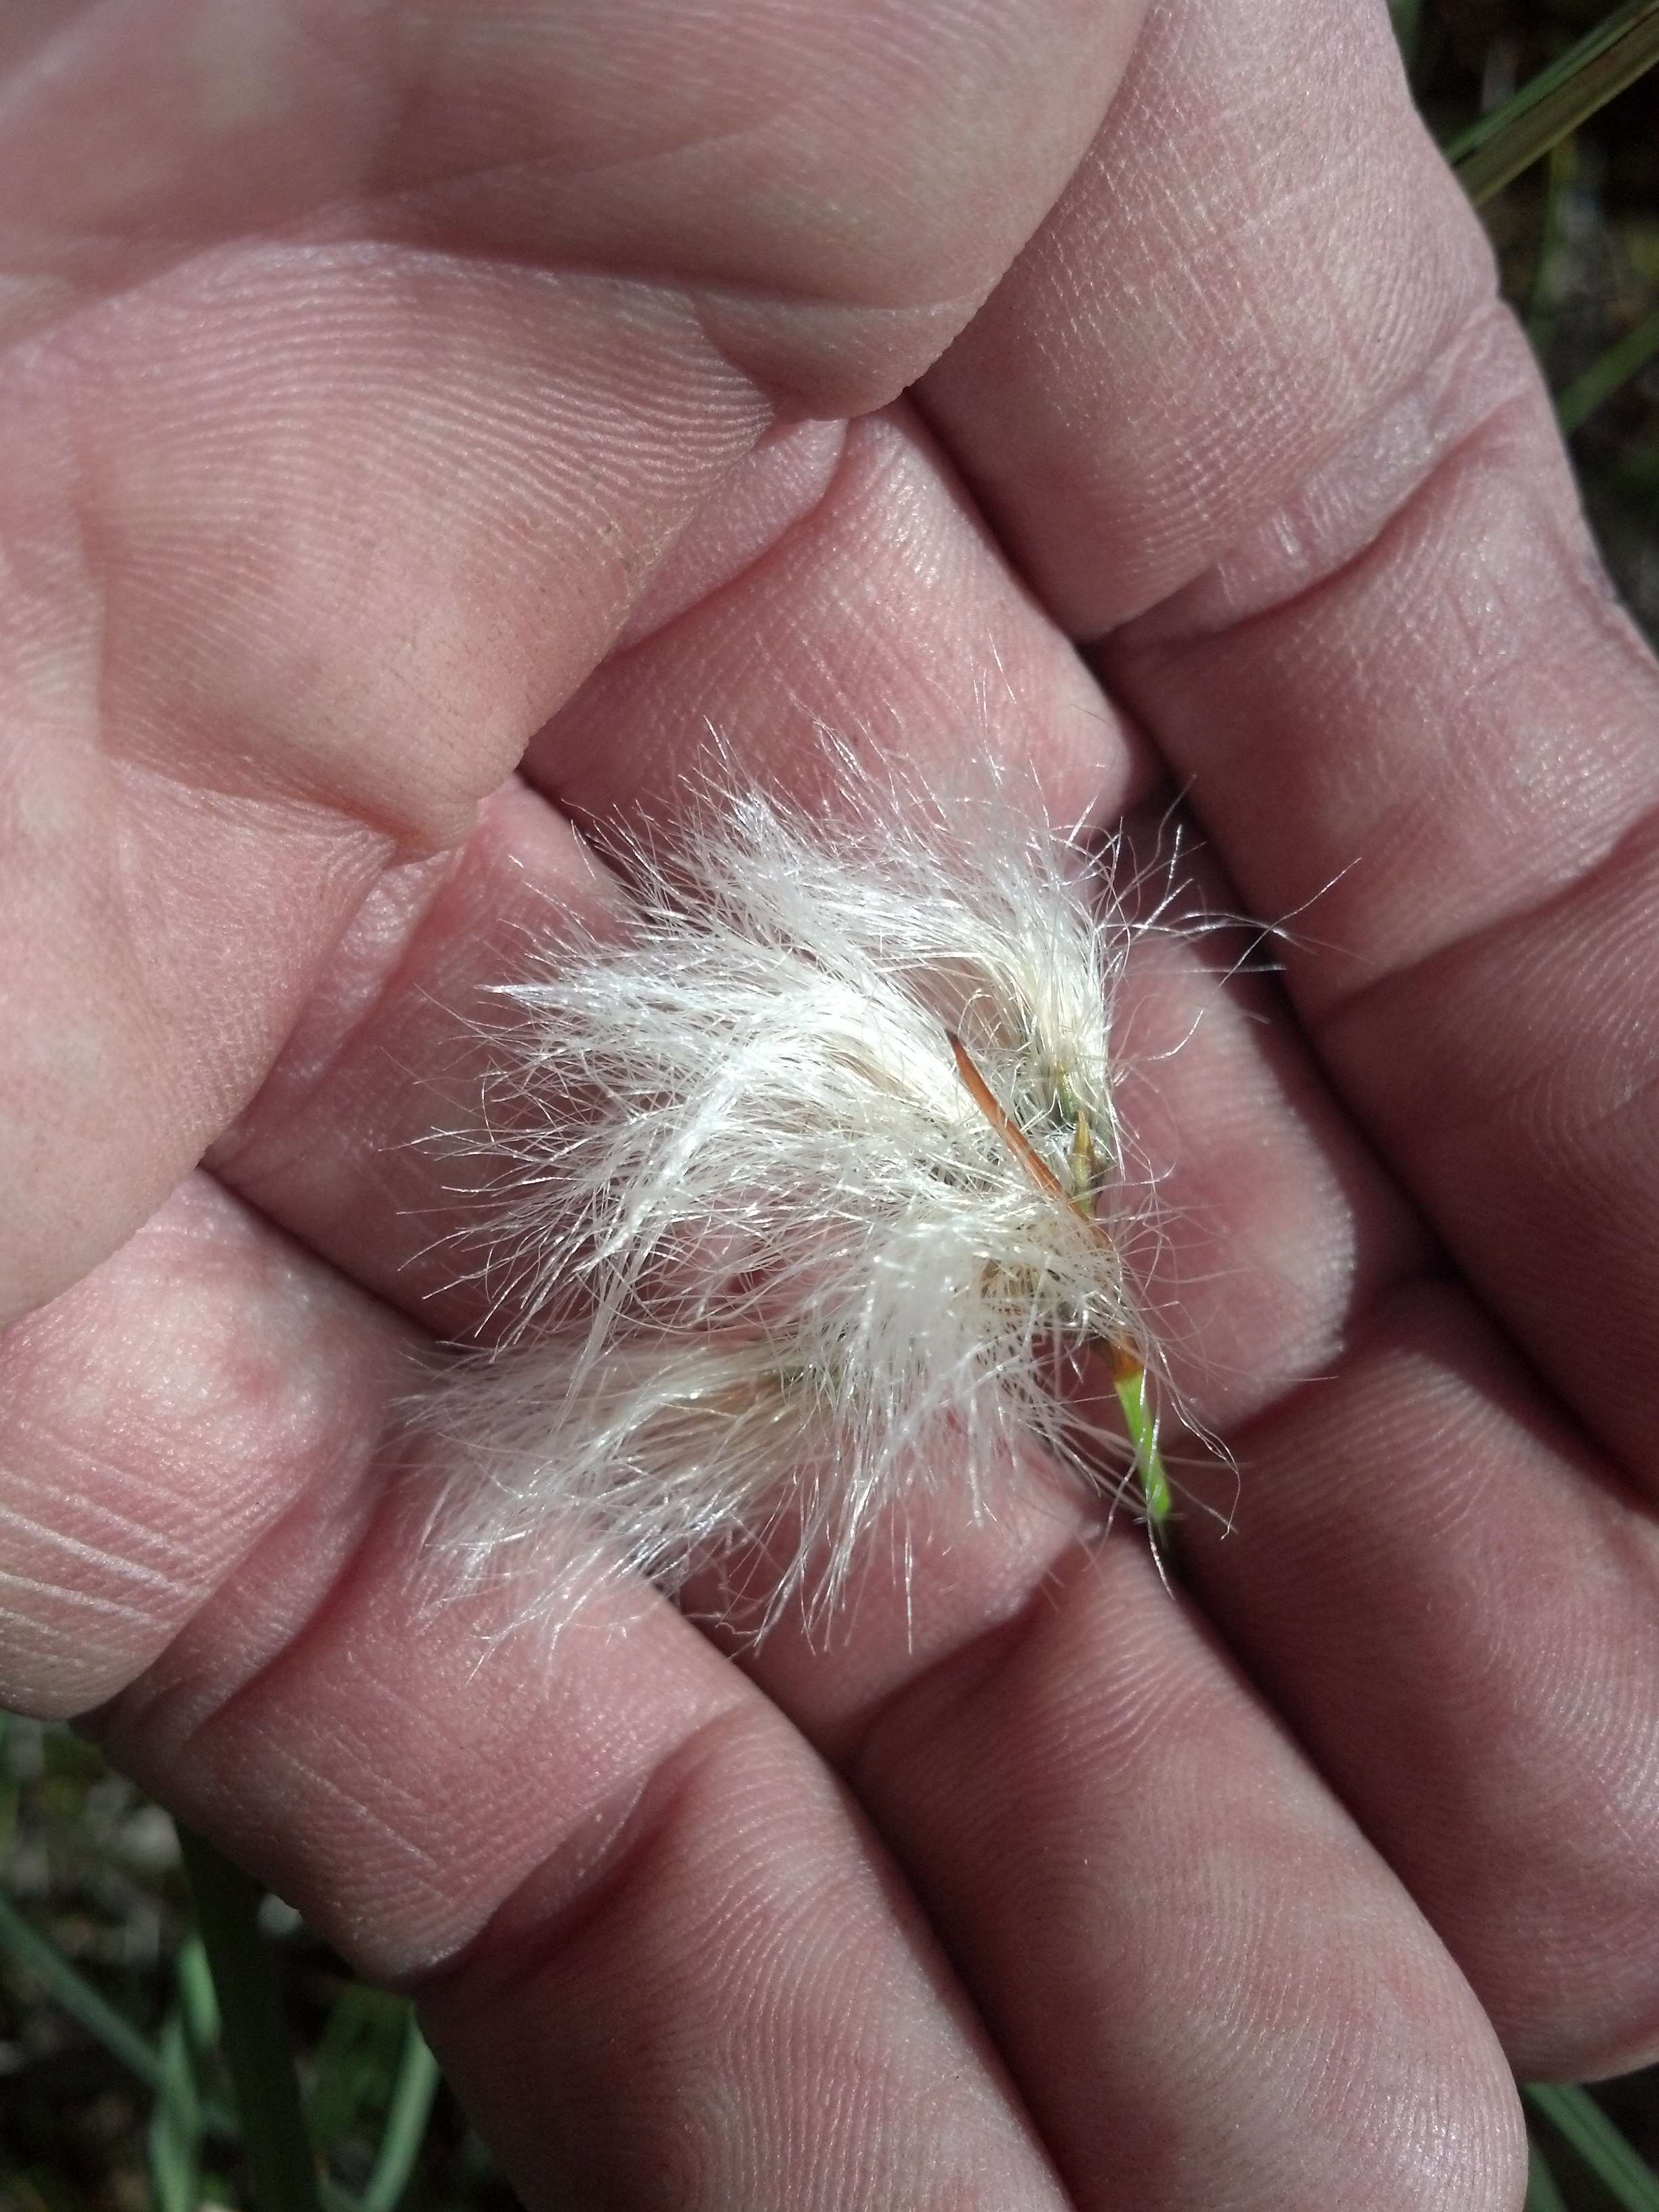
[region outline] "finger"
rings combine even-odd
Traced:
[[[1073,651],[1006,566],[926,430],[903,406],[848,427],[831,471],[757,561],[732,578],[704,570],[695,599],[636,648],[610,657],[531,745],[525,773],[562,806],[583,817],[671,816],[684,809],[700,767],[714,764],[711,732],[736,772],[805,798],[832,793],[837,771],[823,734],[946,789],[964,760],[991,759],[1036,780],[1055,822],[1112,817],[1147,781],[1147,758]]]
[[[837,440],[828,474],[784,462],[770,544],[756,551],[739,508],[736,574],[728,510],[711,513],[665,585],[669,599],[700,594],[604,665],[532,746],[526,769],[589,813],[672,814],[712,756],[711,725],[727,764],[803,794],[823,778],[830,758],[816,732],[845,732],[911,771],[951,773],[964,744],[1040,784],[1059,819],[1078,819],[1121,805],[1138,771],[1136,750],[1070,646],[1004,571],[926,439],[902,412],[854,425]],[[509,787],[483,809],[477,832],[457,857],[387,874],[319,984],[307,1014],[254,1103],[210,1156],[215,1169],[266,1212],[441,1334],[476,1328],[496,1285],[484,1267],[489,1211],[480,1195],[501,1170],[479,1148],[483,1071],[512,1050],[491,986],[530,973],[538,945],[613,926],[623,894],[562,817],[532,794]]]
[[[782,409],[843,412],[884,400],[946,341],[1056,191],[1108,95],[1128,27],[1124,13],[1039,0],[969,21],[889,7],[612,8],[334,9],[121,0],[70,17],[0,85],[1,216],[15,246],[19,343],[0,364],[0,538],[13,579],[0,631],[9,853],[0,922],[9,1044],[0,1102],[11,1208],[0,1243],[0,1316],[40,1302],[123,1241],[248,1097],[303,1004],[319,962],[387,860],[453,842],[541,723],[594,663],[685,523]]]
[[[613,1591],[556,1644],[481,1605],[431,1607],[415,1554],[423,1512],[379,1450],[389,1394],[407,1387],[408,1333],[204,1180],[194,1181],[90,1280],[8,1333],[0,1364],[7,1460],[0,1559],[9,1602],[0,1697],[52,1711],[86,1712],[120,1764],[291,1899],[363,1972],[415,1990],[444,2060],[506,2153],[528,2204],[565,2203],[573,2191],[645,2206],[1015,2205],[1057,2212],[1061,2197],[981,2032],[881,1850],[798,1736],[683,1623],[649,1593]]]
[[[1201,1521],[1190,1526],[1186,1551],[1198,1585],[1251,1671],[1444,1936],[1524,2077],[1604,2074],[1645,2063],[1655,2053],[1659,1957],[1654,1920],[1659,1793],[1659,1536],[1461,1296],[1444,1285],[1405,1288],[1368,1320],[1341,1371],[1273,1409],[1240,1435],[1242,1541],[1214,1543]]]
[[[251,1676],[290,1630],[289,1612],[319,1603],[361,1540],[372,1506],[373,1413],[407,1371],[407,1328],[337,1279],[204,1176],[191,1177],[118,1256],[74,1291],[0,1334],[0,1702],[64,1717],[82,1714],[114,1694],[166,1653],[221,1587],[240,1577],[234,1645],[222,1655]]]
[[[967,1981],[991,2017],[1074,2197],[1082,2205],[1285,2207],[1510,2206],[1518,2202],[1523,2157],[1508,2075],[1471,1996],[1389,1875],[1177,1604],[1158,1586],[1139,1548],[1115,1544],[1080,1559],[1016,1621],[897,1698],[868,1736],[851,1769],[856,1787],[915,1876]]]
[[[1447,1243],[1586,1423],[1653,1480],[1656,1435],[1650,1373],[1659,1308],[1655,1028],[1644,1016],[1653,904],[1651,815],[1659,791],[1654,670],[1595,569],[1544,399],[1517,333],[1492,306],[1490,267],[1474,221],[1411,112],[1382,10],[1169,7],[1158,15],[1097,149],[1042,236],[927,386],[929,407],[1048,600],[1077,633],[1113,632],[1101,664],[1170,757],[1246,899],[1267,917],[1308,912],[1285,966],[1327,1065],[1425,1204]],[[1316,96],[1305,94],[1309,52],[1324,57]]]
[[[1151,13],[1120,93],[1092,149],[1035,241],[923,386],[923,400],[1025,571],[1073,635],[1101,636],[1226,565],[1210,589],[1270,601],[1293,594],[1308,548],[1333,568],[1370,540],[1431,459],[1435,442],[1468,427],[1462,380],[1477,372],[1493,317],[1490,253],[1411,107],[1382,9],[1195,7],[1166,0]],[[1269,525],[1310,483],[1328,494],[1277,538]],[[1419,392],[1426,364],[1442,372]]]
[[[609,935],[629,910],[622,886],[562,818],[514,778],[482,803],[473,833],[458,850],[383,873],[322,972],[305,1011],[256,1097],[204,1157],[215,1175],[364,1285],[440,1336],[465,1337],[483,1325],[497,1290],[489,1269],[489,1227],[500,1208],[501,1166],[485,1133],[497,1109],[486,1103],[485,1082],[501,1060],[511,1024],[498,991],[568,935]]]

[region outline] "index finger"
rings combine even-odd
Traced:
[[[1285,960],[1291,987],[1328,1069],[1480,1288],[1589,1426],[1653,1478],[1659,1416],[1649,1383],[1659,1310],[1659,1030],[1640,1011],[1656,964],[1659,690],[1652,662],[1609,595],[1588,544],[1547,404],[1518,331],[1495,302],[1490,259],[1474,216],[1413,112],[1382,9],[1221,3],[1156,10],[1120,100],[1072,190],[984,313],[927,380],[927,405],[1031,577],[1162,745],[1249,904],[1266,920],[1313,908]]]

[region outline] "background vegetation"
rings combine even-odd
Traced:
[[[221,1861],[196,1867],[200,1908],[191,1906],[173,1825],[70,1732],[0,1715],[0,2212],[196,2212],[203,2203],[252,2208],[315,2200],[326,2212],[461,2208],[509,2212],[514,2201],[441,2086],[402,2002],[363,1987],[276,1899],[259,1900]],[[1636,0],[1609,13],[1603,0],[1395,0],[1394,17],[1419,103],[1479,202],[1498,252],[1506,293],[1526,323],[1567,427],[1587,506],[1615,581],[1650,635],[1659,641],[1659,0]],[[1528,2212],[1659,2211],[1659,2068],[1595,2091],[1530,2091],[1537,2154]],[[237,2116],[239,2085],[249,2098],[276,2126],[245,2131]],[[304,2115],[284,2132],[279,2118],[295,2081],[294,2052]],[[269,2008],[261,2008],[259,1956],[275,1966]]]

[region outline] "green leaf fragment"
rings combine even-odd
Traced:
[[[394,2212],[412,2174],[441,2077],[437,2063],[420,2031],[411,2010],[408,2018],[397,2080],[374,2166],[359,2202],[360,2212]]]
[[[175,2010],[163,2028],[158,2048],[163,2077],[147,2132],[148,2162],[157,2212],[200,2212],[200,2151],[204,2129],[182,2010]]]
[[[1443,149],[1475,205],[1483,204],[1659,61],[1659,0],[1628,0],[1559,60],[1521,88],[1511,99],[1452,139]]]
[[[164,2067],[161,2056],[103,1995],[76,1969],[48,1938],[35,1929],[0,1893],[0,1949],[40,1981],[50,1996],[143,2083],[157,2091],[163,2086]]]
[[[181,1826],[179,1838],[220,2007],[224,2052],[236,2094],[255,2212],[320,2212],[317,2175],[304,2124],[292,2050],[274,1968],[258,1923],[260,1886],[204,1839]]]
[[[1161,1534],[1173,1511],[1172,1492],[1158,1446],[1156,1416],[1150,1402],[1146,1369],[1137,1364],[1115,1376],[1115,1388],[1133,1452],[1134,1470],[1140,1486],[1143,1504],[1155,1535]]]
[[[1527,2084],[1523,2093],[1534,2107],[1551,2123],[1627,2212],[1659,2212],[1659,2179],[1586,2090],[1576,2086]]]
[[[1565,433],[1575,432],[1596,409],[1659,355],[1659,310],[1656,310],[1607,350],[1560,394],[1556,403],[1558,418]]]

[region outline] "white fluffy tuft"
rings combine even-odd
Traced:
[[[1137,1445],[1097,1409],[1157,1366],[1122,1256],[1145,1201],[1119,1130],[1109,1016],[1134,928],[1111,889],[1113,864],[1054,833],[997,781],[942,810],[858,779],[836,819],[821,820],[759,792],[710,793],[669,857],[630,853],[636,915],[623,940],[549,950],[531,979],[506,988],[517,1013],[494,1086],[489,1144],[503,1164],[485,1273],[514,1326],[499,1349],[464,1359],[441,1394],[438,1420],[460,1466],[438,1516],[441,1553],[463,1571],[500,1571],[514,1543],[556,1526],[570,1591],[593,1572],[635,1571],[672,1590],[732,1553],[760,1546],[768,1558],[763,1628],[803,1596],[813,1617],[834,1606],[872,1524],[946,1488],[969,1517],[988,1514],[1010,1471],[1039,1455],[1115,1503],[1135,1475],[1155,1509],[1162,1475],[1148,1413]],[[567,1601],[544,1589],[532,1610]]]

